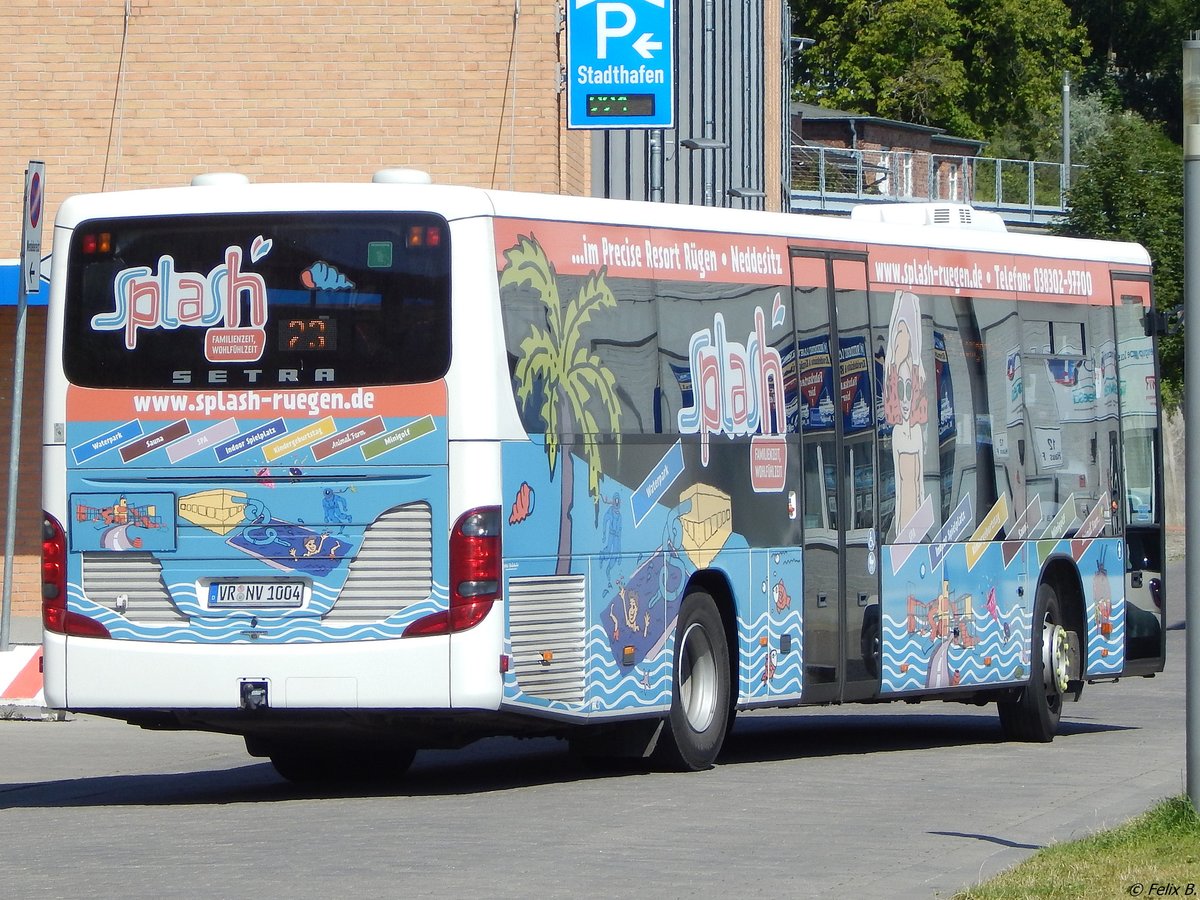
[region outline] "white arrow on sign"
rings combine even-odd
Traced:
[[[643,58],[651,59],[653,56],[652,50],[661,50],[663,45],[661,41],[652,40],[652,34],[648,32],[643,34],[634,42],[633,47]]]

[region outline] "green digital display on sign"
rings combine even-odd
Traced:
[[[587,115],[591,117],[618,116],[653,116],[655,111],[655,98],[654,94],[588,94],[587,99]]]

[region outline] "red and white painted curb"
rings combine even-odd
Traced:
[[[38,645],[16,645],[6,652],[0,652],[0,707],[15,706],[26,706],[43,707],[45,703],[43,691],[42,658],[42,647]]]

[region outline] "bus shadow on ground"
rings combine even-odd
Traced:
[[[608,764],[585,764],[569,753],[565,742],[552,739],[491,738],[455,751],[422,751],[406,776],[394,782],[377,784],[333,783],[317,786],[297,786],[284,781],[266,761],[217,770],[162,774],[127,774],[19,784],[0,784],[0,810],[30,808],[74,808],[272,803],[319,798],[394,798],[480,794],[603,778],[673,777],[639,761],[619,761]],[[718,762],[723,766],[790,760],[1005,743],[997,722],[980,716],[925,715],[758,714],[740,717]],[[1128,726],[1069,721],[1060,726],[1059,741],[1079,735],[1129,730]]]
[[[734,764],[900,751],[1008,743],[1002,732],[997,718],[978,715],[914,714],[841,714],[819,713],[805,716],[761,714],[739,717],[737,725],[727,740],[720,759],[721,764]],[[1067,739],[1076,735],[1128,730],[1131,726],[1115,725],[1065,719],[1060,725],[1057,739]]]

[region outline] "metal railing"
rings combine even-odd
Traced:
[[[793,145],[791,156],[791,207],[794,212],[817,210],[843,212],[858,204],[879,202],[944,201],[965,203],[999,213],[1006,221],[1015,224],[1047,225],[1067,212],[1066,196],[1067,184],[1063,163],[970,156],[930,154],[916,151],[849,150],[810,144]],[[1072,173],[1083,167],[1072,166]]]

